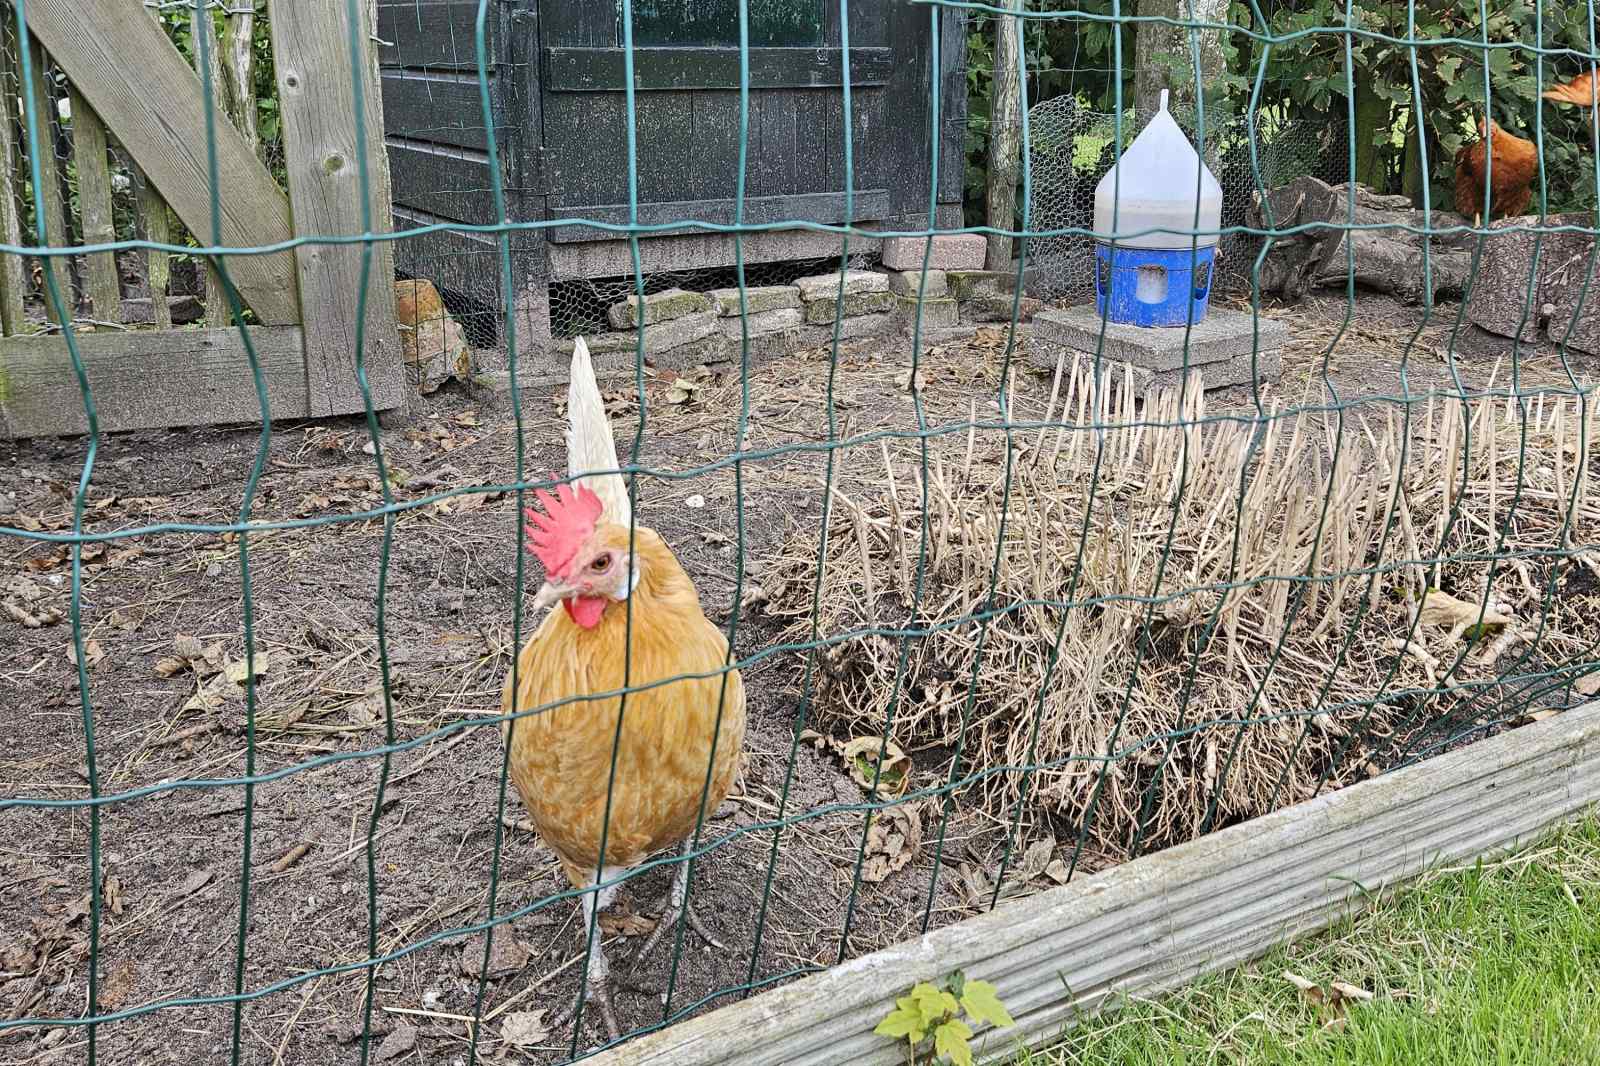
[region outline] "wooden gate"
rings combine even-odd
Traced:
[[[32,211],[43,212],[49,248],[107,244],[117,240],[117,193],[132,201],[140,238],[182,244],[180,227],[211,245],[211,198],[202,82],[161,22],[160,11],[137,0],[25,0],[29,40],[17,41],[15,12],[8,3],[0,68],[7,114],[0,117],[0,242],[35,247]],[[0,438],[79,433],[88,427],[62,328],[73,328],[104,431],[259,421],[259,406],[240,330],[230,325],[218,281],[206,270],[205,299],[173,300],[167,292],[173,264],[167,252],[147,250],[54,258],[56,276],[74,323],[47,322],[34,259],[0,252]],[[282,147],[277,177],[262,158],[252,74],[258,35],[253,0],[237,0],[224,8],[223,35],[212,43],[216,149],[220,179],[221,247],[250,248],[282,244],[294,238],[360,235],[361,184],[345,0],[265,0]],[[362,244],[308,244],[267,254],[225,256],[224,265],[246,307],[274,421],[363,411],[354,369]],[[367,369],[374,405],[382,411],[403,405],[406,391],[395,320],[391,244],[374,243],[365,309]],[[388,230],[391,214],[375,52],[363,71],[366,150],[374,231]],[[41,187],[35,195],[23,156],[29,145],[22,91],[39,123]],[[204,304],[198,324],[173,326],[174,302],[189,312]],[[211,2],[205,18],[189,21],[188,33],[216,34]],[[33,84],[21,84],[20,48],[31,49]],[[358,40],[373,40],[364,2]]]

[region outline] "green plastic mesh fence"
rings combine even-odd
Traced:
[[[379,2],[373,23],[362,0],[144,4],[203,86],[209,224],[190,236],[29,29],[63,0],[27,0],[7,7],[3,295],[0,415],[32,386],[40,333],[63,341],[88,434],[2,444],[0,670],[0,1043],[8,1060],[301,1062],[425,1058],[567,1061],[948,922],[1582,703],[1600,678],[1600,433],[1595,429],[1597,112],[1583,76],[1599,59],[1594,4],[1177,3],[686,3]],[[501,714],[501,684],[528,681],[519,651],[544,622],[520,514],[565,466],[563,370],[574,336],[627,335],[595,353],[632,506],[627,549],[648,560],[653,529],[688,572],[729,650],[708,668],[640,678],[658,660],[634,649],[635,597],[622,596],[621,684]],[[1092,309],[1100,249],[1112,273],[1142,231],[1096,229],[1093,193],[1144,126],[1154,85],[1170,85],[1184,132],[1222,180],[1221,222],[1160,230],[1188,269],[1221,248],[1207,317],[1164,329],[1155,363]],[[364,413],[309,423],[276,422],[278,351],[235,281],[241,262],[309,247],[362,249],[354,362]],[[231,124],[279,184],[288,180],[275,88],[304,76],[328,113],[354,114],[358,224],[269,248],[227,246],[218,131]],[[237,331],[260,428],[110,435],[98,415],[128,382],[92,387],[84,346],[199,321]],[[621,698],[589,761],[544,780],[604,785],[597,856],[628,811],[687,775],[695,801],[667,849],[628,868],[578,869],[558,826],[526,819],[503,738],[587,697]],[[504,361],[505,407],[463,388],[432,394],[410,422],[385,429],[368,366],[367,303],[392,297],[372,262],[387,247],[402,277],[434,279],[472,349]],[[737,670],[748,693],[748,727],[727,800],[707,802],[718,754],[618,773],[616,756],[668,681],[708,678],[720,723]],[[349,85],[273,67],[273,21],[342,8]],[[672,365],[658,341],[680,318],[629,325],[625,300],[683,289],[721,354]],[[1018,131],[1015,223],[961,225],[981,221],[992,134]],[[959,234],[1000,237],[997,270],[934,269]],[[389,167],[364,149],[377,47]],[[617,1033],[596,977],[653,933],[667,950],[612,970]],[[995,70],[993,41],[1004,19],[1021,27],[1015,71]],[[911,216],[874,206],[909,186],[921,197]],[[778,320],[805,337],[774,353],[763,339]],[[996,84],[1015,80],[1014,111],[993,105]],[[884,87],[914,74],[916,106]]]

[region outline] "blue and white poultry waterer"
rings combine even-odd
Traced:
[[[1160,109],[1096,187],[1095,198],[1097,313],[1113,322],[1148,327],[1181,327],[1191,322],[1198,324],[1206,315],[1221,217],[1221,186],[1167,110],[1168,92],[1161,92]],[[1111,241],[1112,234],[1131,235]]]

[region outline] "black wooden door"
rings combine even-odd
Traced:
[[[733,223],[739,152],[739,40],[737,0],[637,0],[633,3],[639,220],[650,224],[685,219]],[[846,221],[842,39],[838,0],[751,0],[749,144],[745,220],[750,223],[795,218],[827,223]],[[624,224],[628,214],[627,120],[619,0],[556,0],[539,4],[539,161],[549,218],[580,217]],[[929,19],[923,11],[898,0],[859,0],[849,5],[849,71],[853,97],[854,221],[889,219],[926,210],[929,145],[927,100]],[[561,227],[549,233],[552,240],[595,240],[603,235],[588,227]]]

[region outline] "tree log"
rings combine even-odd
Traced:
[[[1298,299],[1314,288],[1345,286],[1352,273],[1358,287],[1389,293],[1406,303],[1419,303],[1424,295],[1424,235],[1413,231],[1429,228],[1424,212],[1413,208],[1408,197],[1377,194],[1365,185],[1355,185],[1353,221],[1357,227],[1391,227],[1375,229],[1347,229],[1352,220],[1349,183],[1333,186],[1306,175],[1257,197],[1246,216],[1249,226],[1279,231],[1305,226],[1312,228],[1274,238],[1261,270],[1262,290]],[[1471,267],[1471,239],[1468,234],[1435,235],[1428,246],[1433,298],[1459,296]],[[1466,225],[1468,221],[1454,213],[1434,211],[1431,229]]]
[[[1600,280],[1595,277],[1599,262],[1592,237],[1585,233],[1513,229],[1537,223],[1531,216],[1493,222],[1487,236],[1469,298],[1468,317],[1476,326],[1502,336],[1517,336],[1526,341],[1545,339],[1591,353],[1600,352]],[[1546,226],[1592,227],[1593,217],[1584,213],[1547,216]],[[1530,290],[1530,279],[1534,271],[1537,245],[1537,276]]]

